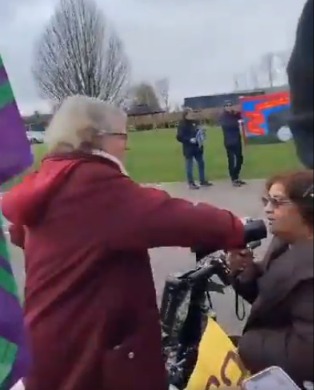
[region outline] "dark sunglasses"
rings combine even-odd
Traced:
[[[262,202],[264,206],[265,207],[270,204],[272,207],[277,208],[286,205],[290,205],[292,204],[291,200],[282,198],[277,198],[269,196],[263,196],[262,198]]]

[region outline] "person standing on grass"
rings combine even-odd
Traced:
[[[226,151],[228,162],[228,167],[229,173],[232,183],[234,187],[239,187],[247,183],[240,179],[240,175],[243,163],[242,143],[241,130],[241,122],[242,118],[240,112],[236,112],[233,110],[231,102],[226,102],[224,105],[224,109],[222,114],[220,118],[220,124],[222,128],[223,132],[224,140],[224,144]]]
[[[200,127],[199,122],[195,118],[192,108],[184,108],[183,117],[179,125],[177,133],[177,140],[182,144],[183,154],[185,158],[186,168],[186,173],[188,184],[190,189],[197,189],[201,188],[194,181],[193,173],[194,159],[196,160],[198,168],[199,174],[200,185],[207,188],[213,184],[206,180],[205,173],[204,150],[205,133],[204,129]]]

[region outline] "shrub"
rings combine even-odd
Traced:
[[[135,131],[143,131],[152,130],[154,129],[154,125],[151,123],[149,124],[145,124],[137,125],[135,129]]]

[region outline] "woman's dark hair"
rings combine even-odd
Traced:
[[[266,183],[266,188],[268,192],[273,185],[279,183],[283,185],[287,196],[297,207],[301,215],[305,222],[309,227],[313,228],[314,199],[314,171],[309,169],[307,170],[303,170],[287,173],[275,175],[269,179]]]

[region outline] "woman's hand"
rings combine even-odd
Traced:
[[[242,250],[236,250],[229,252],[227,260],[228,261],[232,276],[239,275],[238,279],[243,283],[251,281],[255,279],[261,274],[260,270],[258,266],[254,261],[254,256],[252,251],[248,249]]]
[[[238,273],[243,271],[254,264],[253,260],[254,258],[252,251],[248,250],[249,249],[246,249],[242,250],[234,250],[230,252],[229,253],[227,259],[232,274]]]

